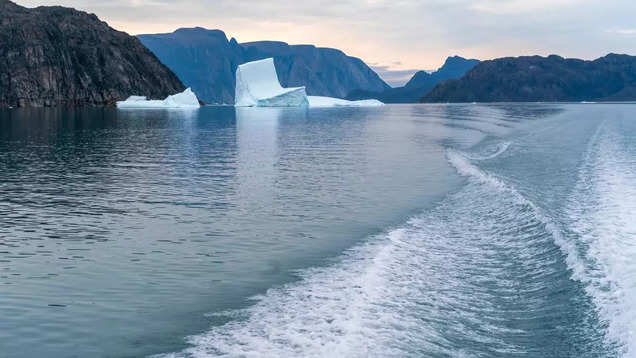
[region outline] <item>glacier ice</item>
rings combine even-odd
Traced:
[[[117,101],[117,108],[136,108],[140,109],[145,108],[196,108],[200,107],[198,99],[192,90],[188,87],[184,92],[169,96],[163,100],[149,100],[144,96],[131,96],[124,101]]]
[[[329,97],[317,96],[308,96],[309,106],[313,108],[334,107],[371,107],[382,106],[385,104],[375,99],[373,99],[352,101],[341,99]]]
[[[245,63],[237,67],[236,76],[235,106],[244,107],[256,106],[262,107],[306,106],[308,103],[305,87],[289,88],[284,88],[280,85],[272,57],[267,59]]]
[[[238,66],[236,74],[235,107],[300,107],[304,106],[313,107],[354,107],[383,106],[382,102],[375,100],[350,101],[336,98],[317,96],[307,96],[305,87],[287,88],[283,88],[280,84],[276,71],[273,58],[265,59],[246,63]]]

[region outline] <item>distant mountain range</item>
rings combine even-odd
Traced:
[[[25,8],[7,0],[0,0],[0,107],[49,106],[89,106],[110,105],[131,95],[141,95],[156,99],[181,92],[189,85],[201,99],[209,103],[234,104],[235,68],[246,62],[273,57],[280,82],[285,87],[306,86],[307,94],[352,99],[378,99],[387,103],[430,102],[577,101],[636,101],[636,56],[611,54],[593,61],[563,58],[558,56],[509,57],[480,62],[451,56],[440,69],[432,73],[420,71],[403,87],[391,88],[360,59],[348,56],[340,50],[304,45],[289,45],[283,42],[264,41],[239,44],[235,39],[228,40],[223,31],[198,28],[184,28],[168,34],[141,35],[136,38],[115,30],[92,14],[58,6],[50,7]]]
[[[283,42],[264,41],[239,44],[234,38],[228,40],[224,32],[219,30],[209,30],[197,27],[179,29],[172,33],[141,35],[137,36],[160,60],[177,74],[185,84],[193,89],[202,100],[208,103],[234,104],[235,71],[238,65],[246,62],[273,57],[281,84],[286,87],[306,86],[307,94],[343,98],[354,89],[362,89],[370,91],[384,91],[390,87],[360,59],[348,56],[338,49],[320,48],[310,45],[289,45]]]
[[[604,57],[591,61],[576,59],[568,59],[553,55],[546,57],[535,56],[529,57],[503,58],[482,62],[460,79],[447,81],[438,85],[420,100],[424,102],[509,102],[548,101],[619,101],[636,100],[636,57],[626,55],[610,54]]]
[[[418,71],[404,87],[388,88],[381,92],[358,89],[351,92],[347,95],[347,99],[353,100],[370,99],[377,99],[386,103],[415,103],[424,96],[439,83],[451,79],[458,79],[479,63],[479,60],[471,59],[467,59],[457,56],[448,58],[440,69],[434,72],[430,73],[423,71]]]
[[[151,98],[162,98],[185,89],[180,80],[165,66],[136,38],[113,29],[92,14],[58,6],[27,9],[7,0],[0,0],[0,107],[108,105],[134,94],[146,95]]]

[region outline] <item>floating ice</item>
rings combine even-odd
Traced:
[[[311,107],[372,107],[382,106],[385,104],[375,99],[352,101],[336,98],[317,96],[309,96],[308,99],[310,108]]]
[[[382,106],[382,102],[375,100],[349,101],[335,98],[316,96],[307,96],[305,87],[287,88],[283,88],[280,84],[274,64],[273,58],[267,58],[267,59],[245,63],[237,68],[236,77],[235,106],[240,107],[299,107],[303,106],[316,107],[338,107],[351,106],[355,107],[372,106]]]
[[[117,101],[117,107],[120,108],[198,108],[200,105],[196,96],[189,87],[184,92],[169,96],[164,100],[149,100],[144,96],[130,96],[126,101]]]
[[[308,104],[305,87],[289,88],[284,88],[280,85],[274,65],[273,58],[270,58],[262,60],[250,62],[238,66],[236,73],[236,78],[235,105],[243,107],[255,106],[262,107],[270,107],[303,106]]]

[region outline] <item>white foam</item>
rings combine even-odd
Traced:
[[[579,181],[569,200],[568,211],[572,224],[573,240],[578,243],[584,255],[585,270],[579,273],[578,278],[586,284],[587,292],[593,299],[598,308],[601,319],[607,323],[607,339],[623,346],[624,357],[636,357],[636,259],[636,180],[636,160],[622,144],[620,136],[605,125],[600,126],[599,130],[590,143],[587,156],[579,174]]]
[[[462,153],[450,149],[447,154],[449,161],[458,171],[461,175],[470,177],[474,180],[489,185],[493,188],[511,195],[519,205],[525,205],[531,209],[536,219],[544,224],[546,229],[551,233],[555,243],[566,255],[566,262],[569,268],[573,271],[575,278],[581,279],[586,269],[575,244],[565,238],[561,230],[552,219],[551,219],[538,207],[535,204],[528,200],[515,189],[507,185],[501,180],[495,176],[481,170],[469,162],[469,158]]]
[[[494,146],[494,150],[490,153],[481,154],[477,154],[463,153],[464,156],[472,160],[481,161],[490,160],[495,158],[507,151],[510,146],[513,142],[506,141],[498,143]]]

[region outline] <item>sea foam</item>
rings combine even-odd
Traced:
[[[604,123],[590,142],[587,154],[579,173],[579,181],[570,197],[567,210],[570,220],[571,240],[577,244],[585,269],[577,272],[577,278],[586,284],[587,291],[597,305],[600,316],[607,326],[607,339],[621,345],[624,357],[636,357],[636,262],[634,258],[636,254],[636,162],[634,158],[634,149],[614,130]]]

